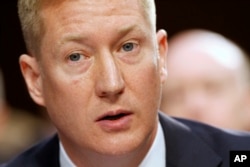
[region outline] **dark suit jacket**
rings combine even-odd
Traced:
[[[163,128],[165,138],[167,154],[166,156],[167,162],[167,167],[229,167],[229,150],[250,150],[250,133],[244,132],[231,132],[218,129],[210,126],[195,122],[182,119],[171,118],[161,113],[159,115],[160,122]],[[57,135],[52,138],[33,147],[22,154],[18,156],[8,163],[2,166],[7,167],[59,167],[59,141]]]

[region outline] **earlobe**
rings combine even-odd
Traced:
[[[159,57],[160,67],[161,79],[162,83],[165,82],[165,81],[167,77],[167,71],[166,62],[168,47],[167,38],[167,34],[165,30],[159,30],[157,33],[158,50]]]
[[[44,103],[42,91],[42,86],[41,73],[39,67],[39,65],[36,58],[25,54],[24,54],[20,56],[19,61],[20,66],[22,74],[24,78],[30,95],[35,102],[40,105],[44,106]]]

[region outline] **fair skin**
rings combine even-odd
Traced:
[[[159,104],[161,91],[161,85],[164,81],[165,65],[165,56],[167,51],[166,34],[162,29],[156,34],[152,25],[139,2],[131,0],[124,2],[113,0],[90,1],[86,0],[64,1],[55,1],[53,5],[44,5],[42,14],[45,27],[45,34],[42,39],[40,56],[21,55],[20,60],[20,65],[31,95],[35,102],[46,107],[51,118],[58,130],[59,137],[68,155],[77,166],[103,166],[118,166],[122,167],[133,166],[138,166],[148,151],[154,139],[157,129],[157,112]]]
[[[250,96],[249,87],[242,69],[243,65],[242,54],[239,49],[220,37],[209,32],[191,31],[182,34],[171,40],[169,44],[168,65],[167,63],[168,73],[168,81],[166,82],[163,94],[164,94],[163,100],[161,105],[161,109],[168,114],[172,116],[182,117],[207,123],[218,127],[242,130],[250,130],[250,126],[249,122],[250,118],[250,112],[249,108]]]

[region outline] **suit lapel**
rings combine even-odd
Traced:
[[[189,167],[217,167],[221,162],[221,158],[205,143],[199,137],[192,133],[191,134],[191,129],[183,124],[171,118],[160,113],[159,117],[164,133],[167,154],[166,155],[167,163],[167,167],[184,167],[182,166]],[[184,151],[179,151],[182,150]]]
[[[59,140],[57,135],[55,135],[52,139],[47,142],[43,143],[37,150],[37,155],[36,153],[34,161],[34,166],[31,167],[60,167],[59,162]]]

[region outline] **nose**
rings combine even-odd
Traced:
[[[96,93],[99,97],[104,98],[106,98],[113,101],[115,100],[123,93],[125,86],[122,74],[118,65],[114,57],[110,54],[106,54],[99,59],[98,66],[98,76],[96,84]]]

